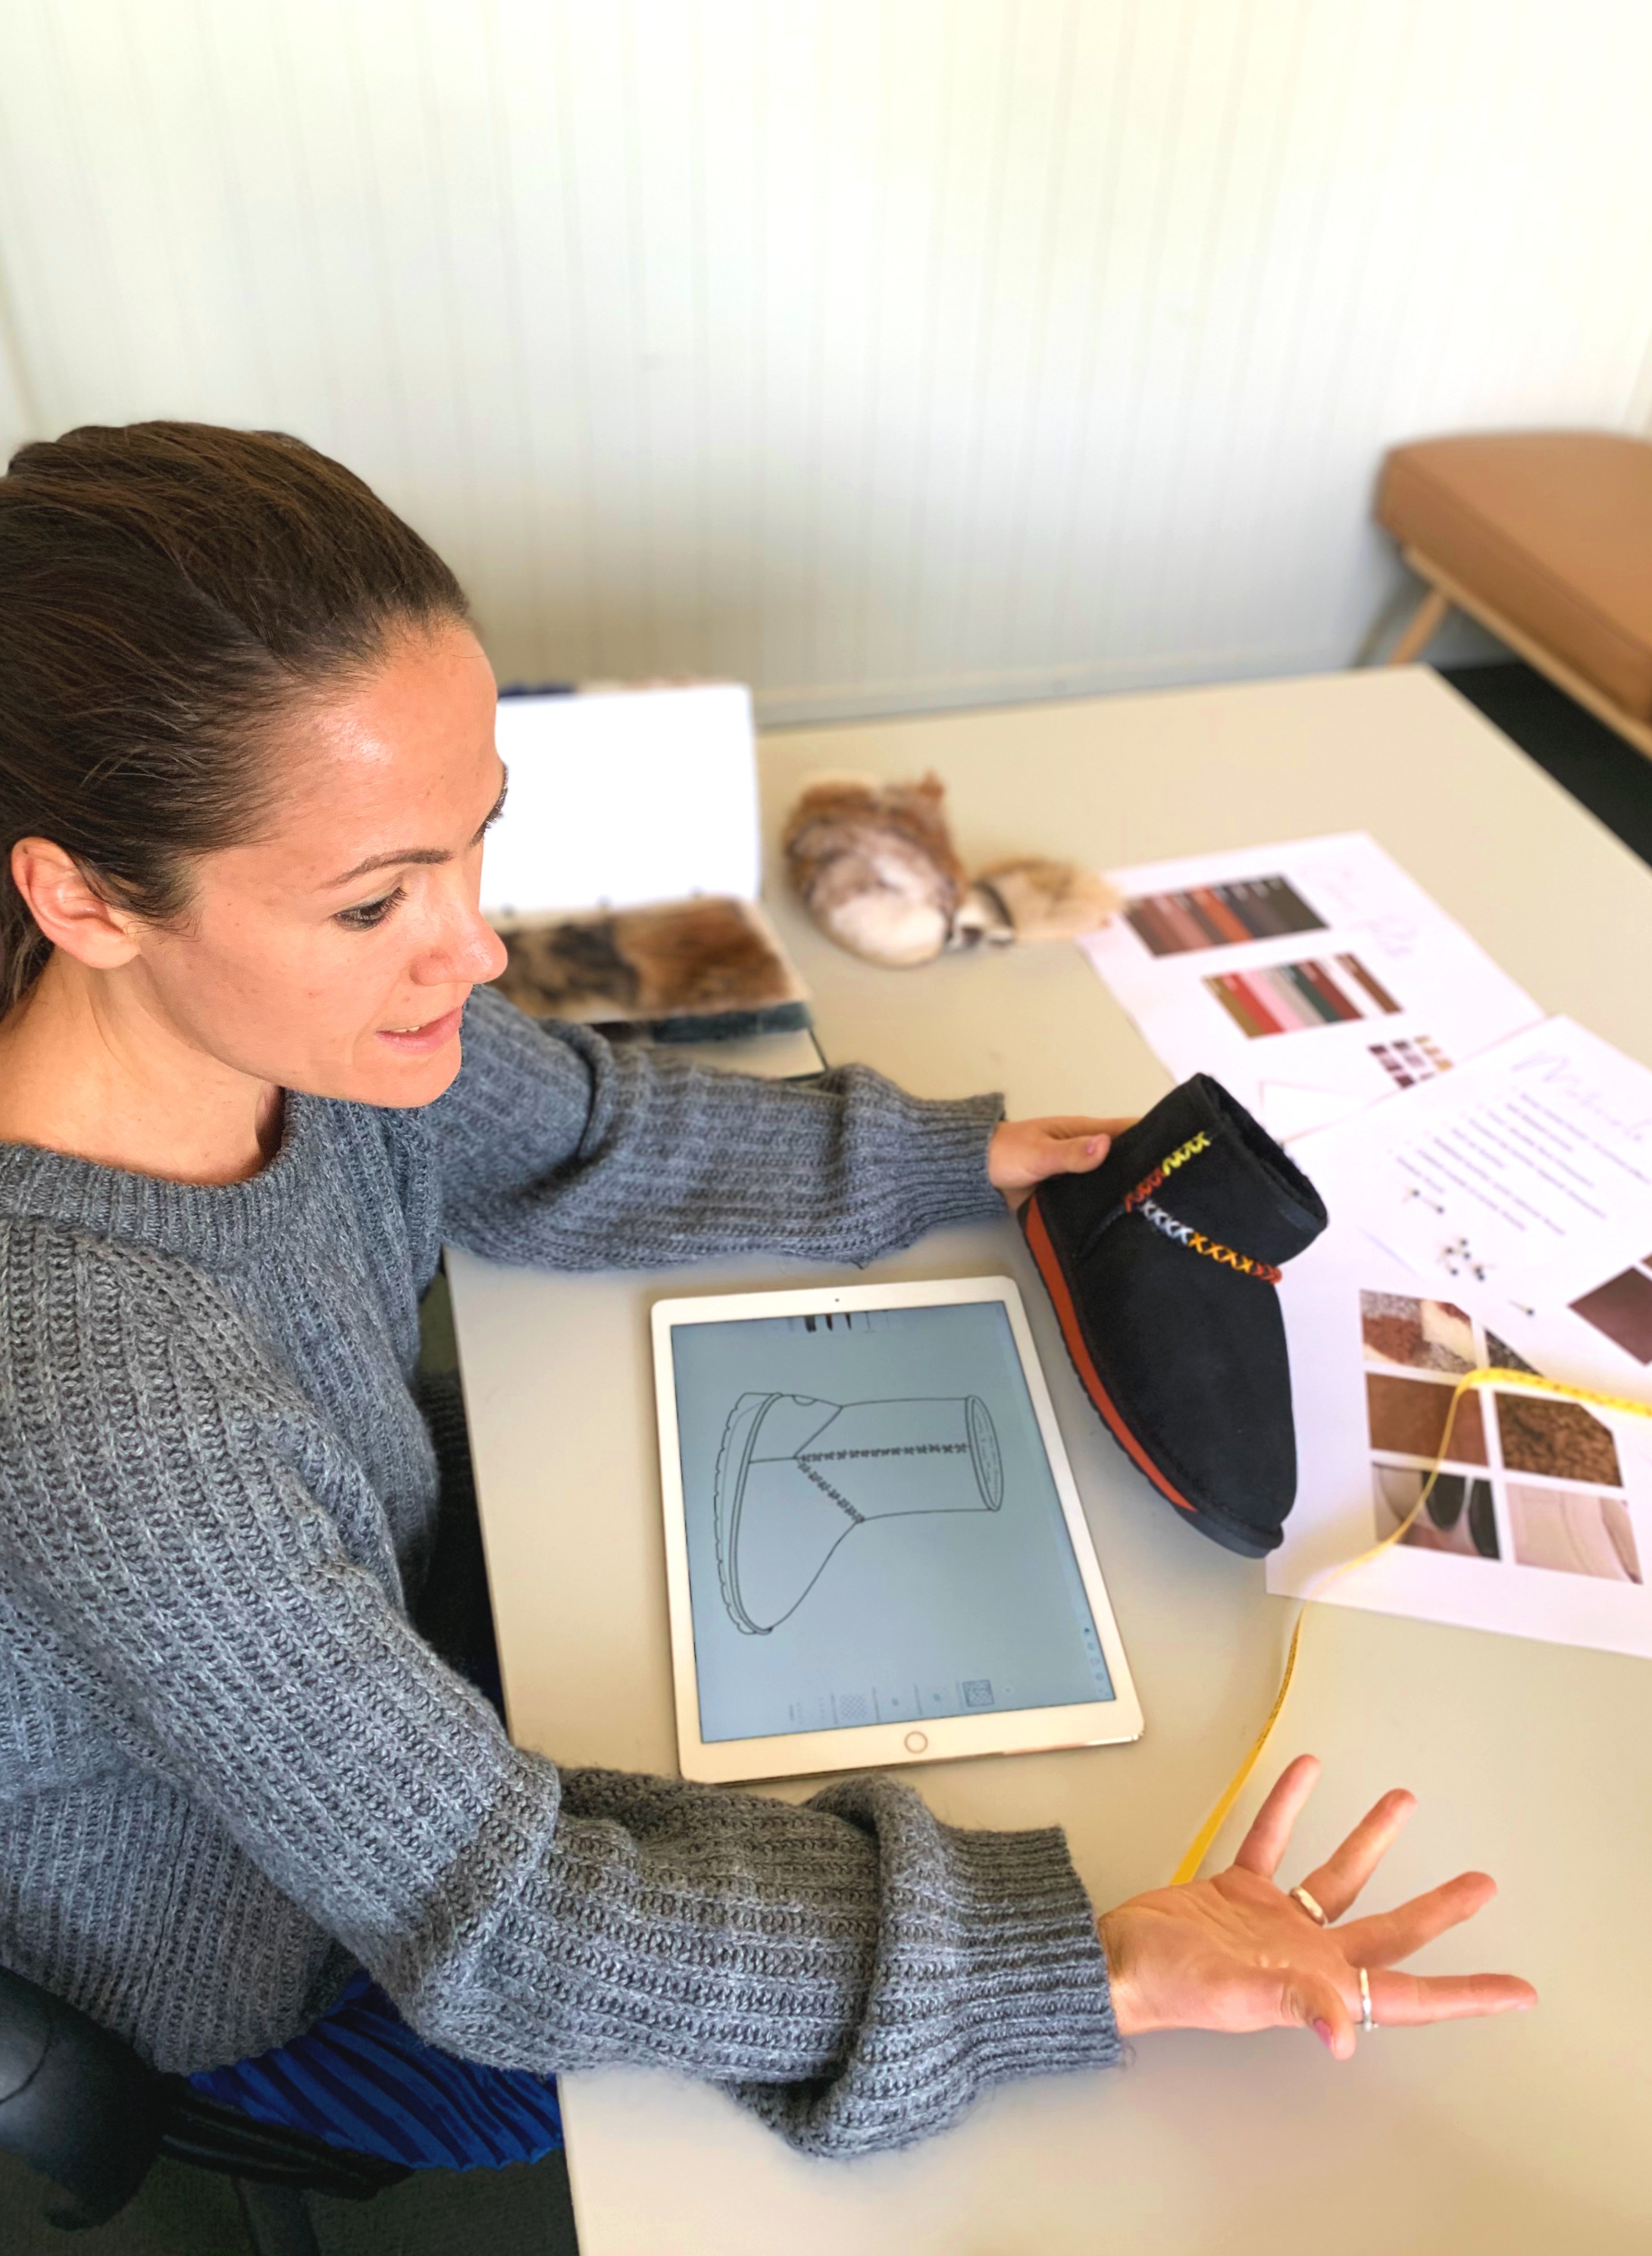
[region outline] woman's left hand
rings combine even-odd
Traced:
[[[1466,1872],[1392,1910],[1345,1921],[1344,1917],[1415,1806],[1413,1795],[1401,1790],[1384,1796],[1325,1863],[1307,1874],[1302,1885],[1326,1916],[1324,1927],[1274,1881],[1295,1818],[1320,1773],[1317,1759],[1303,1755],[1290,1764],[1272,1789],[1230,1868],[1207,1879],[1143,1893],[1102,1916],[1099,1925],[1121,2036],[1175,2027],[1244,2033],[1281,2027],[1310,2027],[1337,2060],[1352,2057],[1360,2024],[1359,1968],[1366,1969],[1374,2027],[1406,2027],[1524,2010],[1537,2001],[1530,1984],[1506,1973],[1417,1977],[1394,1970],[1423,1945],[1473,1916],[1496,1895],[1495,1883],[1485,1873]]]
[[[1004,1195],[1013,1210],[1017,1210],[1038,1183],[1061,1174],[1090,1172],[1105,1159],[1113,1136],[1133,1124],[1128,1119],[1062,1116],[1001,1123],[994,1132],[989,1146],[988,1171],[991,1182]]]

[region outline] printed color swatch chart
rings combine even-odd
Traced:
[[[1207,977],[1204,983],[1249,1040],[1352,1022],[1366,1017],[1397,1014],[1402,1006],[1351,953],[1328,960],[1313,959],[1258,969],[1247,974],[1230,973]]]
[[[1288,1142],[1443,1074],[1539,1019],[1537,1005],[1367,835],[1350,833],[1106,871],[1125,907],[1078,946],[1175,1079],[1202,1071],[1214,1075],[1279,1138]]]
[[[1420,1036],[1414,1039],[1403,1037],[1372,1044],[1372,1054],[1400,1089],[1409,1088],[1451,1069],[1451,1061],[1430,1037]]]
[[[1156,957],[1324,928],[1323,920],[1283,876],[1274,876],[1147,895],[1127,901],[1126,913],[1132,927]]]

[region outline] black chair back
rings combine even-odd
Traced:
[[[233,2179],[255,2249],[274,2251],[314,2246],[300,2204],[306,2191],[361,2202],[410,2174],[404,2167],[328,2145],[295,2130],[262,2124],[204,2099],[186,2080],[152,2070],[130,2048],[84,2014],[25,1978],[0,1967],[0,2147],[64,2191],[70,2204],[46,2212],[52,2222],[71,2231],[107,2222],[133,2196],[159,2154]]]
[[[131,2048],[83,2014],[23,1978],[0,1968],[0,2146],[71,2196],[71,2206],[52,2212],[53,2222],[70,2226],[93,2226],[112,2217],[134,2194],[159,2151],[168,2105],[167,2082],[145,2066]]]

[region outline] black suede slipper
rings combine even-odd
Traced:
[[[1259,1558],[1277,1547],[1295,1491],[1296,1470],[1288,1358],[1276,1289],[1281,1264],[1306,1248],[1326,1225],[1326,1211],[1313,1185],[1253,1117],[1212,1077],[1196,1075],[1116,1139],[1102,1166],[1089,1174],[1060,1176],[1041,1185],[1020,1209],[1021,1228],[1053,1303],[1076,1371],[1096,1409],[1124,1451],[1197,1529],[1232,1551]]]

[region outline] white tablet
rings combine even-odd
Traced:
[[[727,1781],[1133,1740],[1141,1714],[1016,1286],[1003,1278],[783,1291],[660,1301],[653,1311],[676,1715],[681,1771],[690,1780]]]

